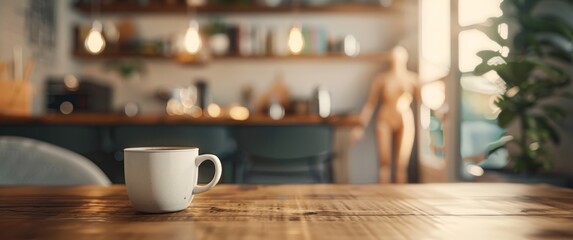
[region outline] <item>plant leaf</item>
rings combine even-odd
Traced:
[[[524,54],[530,46],[530,45],[532,41],[533,43],[534,39],[532,32],[525,28],[524,28],[517,32],[513,38],[513,44],[514,48],[510,53],[511,55],[515,55]]]
[[[573,100],[573,93],[569,92],[564,92],[559,95],[560,97],[569,99]]]
[[[503,127],[504,128],[508,126],[513,120],[517,115],[517,113],[513,111],[503,110],[502,110],[497,119],[499,126]]]
[[[499,140],[489,143],[486,147],[485,152],[485,156],[489,156],[498,150],[506,147],[508,143],[509,143],[515,140],[513,136],[504,136],[499,139]]]
[[[478,64],[474,70],[474,74],[478,76],[480,76],[490,71],[495,69],[495,67],[488,64],[486,63],[488,62],[483,62],[479,64]]]
[[[524,28],[528,29],[537,33],[549,33],[557,35],[562,37],[570,41],[573,41],[573,30],[566,21],[558,17],[546,15],[542,16],[533,16],[523,14],[519,16],[519,21]]]
[[[487,50],[482,50],[484,51],[479,51],[476,55],[481,58],[482,58],[482,61],[487,63],[489,60],[495,57],[499,57],[503,58],[503,57],[499,51]]]
[[[537,124],[537,128],[542,132],[548,135],[554,143],[559,144],[560,142],[560,137],[554,127],[549,124],[545,117],[541,116],[534,116],[535,121]]]
[[[555,106],[543,106],[542,108],[543,110],[547,115],[549,117],[553,120],[560,120],[564,119],[567,115],[567,113],[562,108]]]
[[[545,53],[548,56],[554,59],[556,59],[562,62],[565,62],[570,64],[573,63],[573,54],[572,54],[562,51],[554,49],[550,49],[552,50],[546,50]]]
[[[519,8],[521,12],[526,13],[531,13],[532,11],[537,5],[540,1],[538,0],[522,0],[520,5]]]
[[[548,170],[552,169],[553,167],[553,163],[551,161],[547,160],[544,160],[542,161],[543,169]]]
[[[496,65],[494,69],[498,74],[505,82],[514,86],[519,86],[526,82],[529,77],[531,73],[536,67],[536,63],[529,61],[521,61],[517,62],[509,62],[505,64]]]
[[[542,70],[549,75],[549,76],[553,78],[562,79],[566,77],[566,73],[562,70],[559,68],[545,63],[539,60],[530,60],[528,61],[532,61],[536,66],[537,67]]]
[[[573,0],[561,0],[562,2],[567,3],[573,6]]]
[[[547,38],[549,39],[541,39],[537,40],[537,42],[544,50],[544,55],[551,58],[564,62],[571,64],[573,61],[573,52],[567,49],[567,47],[553,39]]]
[[[509,63],[511,70],[512,72],[513,70],[513,74],[517,79],[517,80],[522,82],[527,80],[530,76],[532,71],[539,65],[535,63],[530,61],[521,61],[519,62],[515,62]]]

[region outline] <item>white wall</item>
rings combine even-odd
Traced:
[[[35,61],[35,66],[30,80],[34,85],[34,90],[36,94],[33,100],[32,110],[34,114],[40,114],[44,112],[44,95],[43,82],[46,76],[53,75],[61,75],[76,71],[77,67],[71,57],[71,49],[69,48],[72,42],[70,25],[77,19],[74,13],[69,10],[69,1],[55,1],[55,13],[56,17],[55,30],[56,39],[54,48],[35,45],[29,42],[26,24],[26,13],[28,9],[28,0],[0,0],[0,61],[12,61],[14,47],[19,46],[23,48],[24,61]]]
[[[163,112],[163,106],[150,98],[144,99],[144,96],[149,96],[159,87],[191,84],[195,78],[201,77],[208,80],[215,101],[222,104],[227,104],[239,101],[240,89],[251,84],[257,93],[264,91],[273,83],[278,72],[282,73],[293,96],[299,98],[310,98],[313,88],[319,85],[325,86],[331,91],[333,98],[333,112],[345,112],[355,110],[362,102],[362,95],[373,75],[383,66],[383,62],[369,62],[334,60],[318,60],[284,61],[268,60],[238,61],[226,60],[213,62],[204,67],[180,65],[174,62],[152,61],[147,62],[148,73],[144,75],[136,90],[124,83],[112,74],[103,72],[98,62],[84,62],[83,72],[109,79],[117,86],[115,103],[119,106],[130,99],[137,99],[138,94],[142,100],[142,112],[147,113]],[[397,40],[399,24],[390,15],[324,14],[318,16],[302,15],[296,19],[303,24],[326,27],[335,36],[344,36],[344,34],[353,34],[360,41],[362,53],[380,52],[391,47]],[[140,36],[145,39],[160,39],[183,30],[188,23],[185,15],[168,16],[164,15],[139,15],[135,22]],[[272,27],[286,30],[292,22],[292,14],[283,15],[233,15],[226,19],[227,22]],[[114,20],[118,17],[108,17],[103,20]],[[126,86],[131,92],[123,91]]]
[[[116,105],[120,105],[133,99],[139,99],[144,113],[162,112],[164,106],[150,97],[158,87],[190,84],[196,77],[208,78],[214,101],[222,104],[228,104],[239,101],[240,89],[248,85],[253,85],[256,94],[262,92],[272,84],[277,73],[281,72],[293,96],[299,98],[308,98],[316,86],[321,85],[329,88],[333,99],[333,111],[337,113],[357,112],[363,103],[372,78],[376,72],[384,68],[383,62],[364,62],[337,60],[317,61],[274,61],[226,61],[214,62],[204,67],[190,67],[162,61],[147,61],[148,72],[139,83],[124,83],[112,74],[102,72],[99,64],[89,63],[83,65],[83,72],[110,79],[116,90]],[[322,14],[318,15],[301,15],[296,19],[303,24],[324,27],[335,36],[354,35],[360,41],[362,53],[371,53],[380,52],[390,48],[406,35],[412,35],[412,31],[407,30],[403,21],[395,14]],[[351,163],[349,169],[351,183],[373,183],[378,181],[378,164],[376,155],[373,128],[371,123],[363,139],[354,146],[350,154]],[[185,15],[169,16],[144,15],[136,18],[136,25],[142,38],[161,38],[182,30],[187,26]],[[284,15],[236,15],[226,18],[225,22],[255,25],[285,29],[292,23],[292,14]],[[401,42],[415,46],[415,42]],[[113,20],[119,17],[110,17],[105,20]]]
[[[14,48],[18,47],[22,48],[24,64],[30,59],[35,49],[28,42],[26,30],[26,19],[27,1],[7,0],[9,1],[0,1],[0,61],[5,62],[11,62],[13,59]],[[36,69],[34,72],[35,74],[31,77],[30,81],[36,84],[39,83],[40,76],[37,74],[43,70],[43,65],[38,63]]]

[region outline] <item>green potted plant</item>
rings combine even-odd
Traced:
[[[143,74],[146,70],[144,63],[140,60],[111,60],[104,63],[104,69],[111,72],[116,72],[122,79],[127,81],[140,74]]]
[[[503,16],[489,19],[480,29],[492,40],[502,46],[500,51],[484,50],[476,54],[484,60],[474,70],[475,75],[481,75],[494,70],[505,83],[505,90],[495,103],[501,111],[497,119],[499,125],[504,128],[516,123],[518,127],[518,132],[512,135],[503,145],[511,147],[510,158],[514,171],[521,173],[535,173],[542,169],[548,169],[552,167],[551,152],[547,150],[547,146],[560,143],[560,136],[555,123],[566,117],[566,112],[556,104],[546,100],[553,98],[571,98],[571,93],[562,91],[570,82],[570,71],[573,64],[573,52],[568,44],[573,43],[573,27],[565,20],[554,14],[543,14],[536,10],[544,0],[504,0],[501,4]],[[500,24],[508,24],[511,34],[503,36],[498,30]],[[563,2],[573,8],[573,0],[563,0]],[[495,148],[488,152],[494,152]]]

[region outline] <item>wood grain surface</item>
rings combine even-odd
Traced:
[[[130,205],[123,185],[108,187],[0,187],[0,239],[573,239],[573,190],[541,185],[463,183],[457,184],[396,185],[291,185],[257,186],[221,185],[204,194],[197,195],[192,204],[187,210],[168,214],[145,214],[136,212]]]

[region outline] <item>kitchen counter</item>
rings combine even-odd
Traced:
[[[151,115],[142,115],[131,117],[119,114],[78,113],[69,115],[55,114],[51,114],[35,116],[14,116],[0,115],[0,124],[55,124],[78,125],[140,125],[153,124],[176,125],[191,125],[195,124],[200,125],[330,125],[336,127],[351,127],[360,125],[360,121],[358,117],[353,115],[336,115],[325,118],[313,115],[291,115],[279,120],[274,120],[267,116],[260,115],[256,115],[244,120],[236,120],[228,118],[220,118],[202,117],[196,118],[185,116]]]
[[[123,163],[120,156],[123,148],[133,146],[156,145],[183,146],[191,144],[196,146],[200,146],[203,151],[226,156],[238,150],[233,147],[237,145],[232,133],[236,130],[246,128],[264,128],[274,132],[297,130],[301,128],[320,129],[330,132],[323,141],[331,142],[335,157],[332,161],[333,177],[335,183],[349,183],[348,170],[349,166],[348,155],[352,144],[350,140],[350,133],[353,127],[361,125],[359,119],[356,115],[336,115],[326,118],[309,115],[291,115],[279,120],[274,120],[266,116],[260,115],[252,116],[244,121],[227,118],[217,118],[203,117],[195,118],[188,116],[142,115],[131,117],[119,114],[74,113],[69,115],[57,114],[50,114],[35,116],[12,116],[0,115],[0,136],[17,136],[35,139],[56,145],[83,155],[95,162],[110,178],[115,183],[123,183]],[[224,180],[232,183],[231,176],[227,176]],[[291,137],[295,142],[296,134]]]

